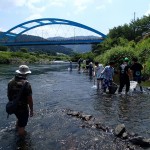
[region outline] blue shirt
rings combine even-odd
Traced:
[[[111,80],[113,79],[114,73],[114,68],[110,66],[106,66],[102,72],[104,79]]]

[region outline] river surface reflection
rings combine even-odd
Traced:
[[[114,134],[109,134],[102,131],[90,128],[81,128],[83,121],[77,118],[69,116],[66,114],[65,110],[70,109],[94,116],[98,121],[113,129],[120,123],[124,123],[128,131],[132,131],[146,137],[150,137],[150,100],[150,94],[145,94],[135,93],[132,97],[130,96],[126,98],[115,95],[103,95],[91,86],[93,86],[93,82],[86,73],[78,73],[75,63],[73,66],[73,71],[69,73],[68,68],[69,64],[53,64],[49,65],[29,65],[32,72],[28,79],[32,86],[33,91],[34,107],[35,112],[34,117],[30,118],[26,128],[27,132],[26,138],[18,142],[18,138],[14,127],[15,123],[15,118],[12,114],[7,120],[7,115],[5,111],[5,107],[7,100],[7,82],[15,75],[15,71],[19,67],[14,65],[0,65],[0,86],[1,84],[0,93],[0,150],[13,150],[17,149],[32,150],[40,149],[47,150],[117,150],[125,149],[125,144],[123,141],[115,140]],[[143,148],[137,147],[138,150]]]

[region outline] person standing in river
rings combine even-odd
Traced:
[[[126,95],[129,91],[130,87],[130,82],[131,72],[129,64],[128,66],[129,59],[126,57],[123,62],[119,67],[119,74],[120,84],[118,92],[118,94],[121,94],[123,88],[126,84],[126,91],[125,89]]]
[[[70,59],[69,66],[69,71],[72,71],[72,61]]]
[[[102,64],[99,64],[99,62],[95,62],[94,72],[93,76],[96,78],[97,84],[97,90],[102,89],[102,84],[103,80],[101,72],[102,72],[104,68]]]
[[[80,58],[78,61],[78,72],[80,72],[82,59]]]
[[[115,62],[114,61],[110,61],[109,63],[110,64],[106,66],[101,73],[101,74],[103,77],[103,84],[102,89],[103,87],[103,91],[105,94],[108,87],[109,93],[111,92],[110,88],[112,84],[114,73],[114,68]]]
[[[22,92],[22,94],[19,101],[18,100],[18,105],[16,110],[15,115],[17,119],[16,124],[16,128],[18,131],[18,135],[20,136],[24,136],[26,133],[25,128],[27,124],[29,116],[29,114],[31,118],[33,115],[33,104],[32,93],[32,89],[30,84],[27,80],[27,75],[31,73],[28,66],[24,65],[20,65],[18,70],[16,70],[17,75],[9,81],[7,90],[7,94],[9,101],[11,101],[16,98],[24,85],[25,83],[25,86]]]
[[[143,89],[141,85],[141,79],[142,73],[141,72],[143,68],[143,66],[139,63],[137,58],[134,58],[132,59],[133,63],[131,66],[131,68],[134,82],[135,81],[137,81],[140,87],[141,92],[143,92]],[[134,90],[136,90],[135,88]]]
[[[89,77],[92,78],[94,69],[93,64],[91,61],[89,64]]]

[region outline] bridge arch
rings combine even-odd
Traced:
[[[88,26],[84,25],[83,24],[68,20],[56,18],[41,18],[43,19],[38,19],[27,21],[18,25],[17,25],[14,27],[5,32],[1,35],[0,34],[0,39],[5,38],[3,37],[7,37],[11,39],[15,39],[18,36],[30,30],[41,26],[50,25],[58,25],[56,24],[68,25],[77,27],[85,29],[95,33],[99,35],[103,38],[106,38],[106,35]],[[18,33],[16,34],[15,35],[14,31],[20,28],[23,30]],[[31,24],[31,23],[35,23],[35,25],[33,25],[30,27],[27,26]]]

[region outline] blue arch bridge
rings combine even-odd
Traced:
[[[39,45],[61,45],[80,44],[94,44],[102,42],[106,37],[106,35],[88,26],[72,21],[63,19],[53,18],[43,18],[41,19],[37,19],[28,21],[20,24],[12,28],[7,31],[0,34],[0,45],[7,46],[22,46]],[[40,26],[45,26],[47,25],[67,25],[75,27],[78,27],[89,31],[97,35],[97,36],[83,38],[69,38],[57,39],[53,39],[49,40],[41,38],[43,40],[33,40],[33,37],[32,40],[28,39],[29,40],[21,40],[21,36],[22,37],[27,34],[24,33],[35,28],[42,27]],[[14,32],[17,30],[19,30],[18,34]]]

